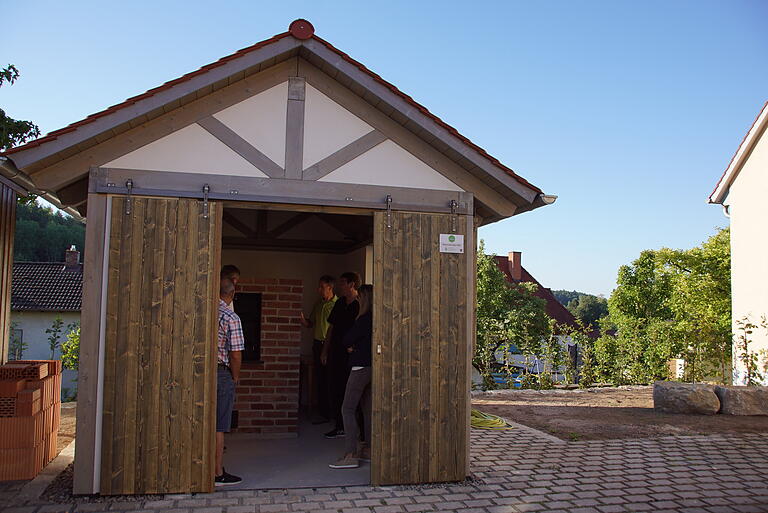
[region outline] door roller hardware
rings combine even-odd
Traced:
[[[132,200],[131,195],[132,193],[133,183],[132,179],[128,179],[125,184],[127,191],[125,206],[125,215],[131,215],[131,209],[132,205],[131,204]]]
[[[209,205],[208,196],[210,191],[210,187],[207,183],[203,187],[203,218],[208,219],[209,217]]]
[[[451,212],[451,219],[452,233],[456,233],[457,227],[457,217],[456,212],[458,205],[457,201],[454,199],[455,200],[451,200],[450,204]]]
[[[392,228],[391,215],[391,210],[392,200],[393,202],[391,195],[387,195],[386,198],[386,206],[387,224],[387,228]]]

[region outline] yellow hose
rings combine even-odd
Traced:
[[[471,412],[471,427],[479,429],[500,430],[507,430],[514,428],[503,419],[495,415],[484,413],[478,410],[472,409]]]

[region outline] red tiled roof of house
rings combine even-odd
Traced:
[[[510,272],[508,257],[502,256],[495,256],[495,260],[498,267],[504,274],[508,282],[513,283],[527,282],[536,284],[538,287],[535,295],[546,301],[546,314],[561,324],[566,324],[574,327],[578,327],[575,317],[556,298],[550,289],[543,286],[521,265],[521,280],[515,280]]]
[[[213,69],[253,51],[262,48],[294,34],[289,30],[222,58],[197,70],[165,83],[144,93],[91,115],[80,121],[71,124],[64,128],[51,132],[44,136],[19,146],[0,153],[0,155],[9,155],[45,143],[105,116],[132,105],[142,100]],[[518,182],[536,192],[541,193],[541,189],[533,185],[486,152],[483,148],[473,143],[455,129],[412,98],[347,54],[339,50],[330,43],[315,35],[312,27],[311,35],[307,37],[305,32],[294,31],[299,39],[312,39],[320,43],[349,63],[353,65],[398,96],[484,157]],[[296,26],[297,22],[305,22],[311,29],[311,24],[302,20],[297,20],[292,23],[292,28]]]

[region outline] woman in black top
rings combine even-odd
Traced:
[[[360,427],[357,421],[356,412],[359,403],[362,407],[366,442],[370,443],[371,435],[371,393],[372,359],[371,349],[372,343],[372,312],[373,290],[372,285],[365,284],[361,286],[358,292],[359,312],[354,324],[346,334],[343,343],[349,354],[349,363],[351,370],[346,387],[342,410],[346,442],[345,447],[345,453],[337,462],[328,465],[332,468],[356,468],[360,465],[358,459],[369,460],[370,447],[366,445],[358,447]]]

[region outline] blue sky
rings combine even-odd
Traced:
[[[525,2],[285,2],[129,2],[20,2],[0,0],[0,66],[13,62],[23,74],[14,86],[0,88],[0,106],[12,117],[36,121],[43,132],[51,131],[287,29],[292,20],[303,16],[314,24],[316,33],[383,76],[545,192],[560,196],[555,204],[480,229],[488,249],[501,255],[513,250],[523,251],[523,265],[546,286],[607,294],[613,289],[618,267],[635,259],[643,249],[663,247],[687,248],[698,244],[728,222],[718,206],[706,205],[706,199],[768,95],[768,32],[768,1]]]

